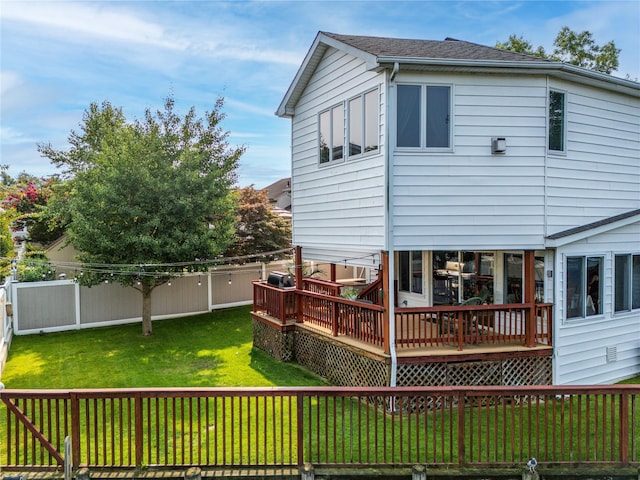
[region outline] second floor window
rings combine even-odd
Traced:
[[[397,147],[428,148],[449,148],[451,144],[451,87],[447,86],[425,85],[397,85]]]
[[[320,160],[320,164],[324,164],[335,161],[342,160],[344,156],[344,108],[342,104],[320,113],[319,119],[319,140],[320,146],[319,150]]]
[[[556,152],[565,152],[565,147],[566,117],[565,110],[565,95],[563,92],[553,91],[549,91],[549,107],[548,146],[548,150]]]
[[[348,157],[363,155],[370,152],[374,152],[378,150],[379,103],[378,96],[378,90],[373,90],[352,99],[348,103],[349,128]]]

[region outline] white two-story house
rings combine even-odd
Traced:
[[[525,302],[527,290],[539,302],[553,303],[553,384],[611,383],[640,373],[640,84],[578,67],[448,38],[443,41],[396,39],[319,33],[276,112],[291,121],[293,244],[301,247],[305,260],[370,268],[379,264],[382,252],[388,252],[390,322],[396,309],[472,303],[509,304]]]

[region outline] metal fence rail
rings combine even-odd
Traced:
[[[286,388],[219,389],[211,388],[162,389],[58,390],[44,391],[0,390],[0,466],[11,468],[55,468],[64,463],[64,438],[71,437],[73,466],[117,468],[155,465],[166,467],[205,466],[213,467],[298,466],[307,463],[331,466],[406,466],[417,464],[452,466],[501,466],[525,464],[531,456],[546,464],[621,465],[640,465],[640,385],[619,385],[587,387],[510,387]]]

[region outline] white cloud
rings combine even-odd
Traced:
[[[0,95],[4,96],[17,87],[19,87],[23,83],[22,79],[18,73],[10,71],[0,71]]]
[[[232,109],[268,117],[273,118],[274,116],[275,108],[271,109],[251,103],[244,102],[237,100],[232,99],[234,98],[225,97],[225,104],[226,110]]]
[[[180,50],[186,48],[186,43],[182,40],[174,38],[166,38],[166,31],[162,26],[144,20],[124,9],[118,9],[108,8],[112,5],[96,3],[89,4],[65,2],[15,2],[4,2],[0,15],[3,19],[33,24],[37,24],[39,29],[46,29],[63,34],[68,38],[74,38],[70,33],[77,35],[108,38],[114,41],[155,46],[175,50]],[[81,43],[81,38],[74,37],[76,42]]]
[[[4,145],[16,144],[31,143],[35,143],[35,140],[27,137],[24,133],[10,127],[0,126],[0,142]]]

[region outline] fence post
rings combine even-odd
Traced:
[[[90,470],[87,468],[82,468],[77,471],[76,476],[76,480],[90,480]]]
[[[142,410],[142,398],[140,392],[136,392],[134,398],[134,411],[135,423],[134,427],[135,435],[135,452],[136,466],[139,467],[142,465],[143,448],[143,432],[142,417],[143,419]]]
[[[457,399],[458,405],[457,404],[458,422],[458,465],[462,466],[466,463],[465,440],[466,429],[465,422],[465,410],[466,396],[464,390],[459,390],[457,395]]]
[[[72,480],[72,466],[73,464],[71,440],[69,436],[66,436],[64,440],[64,480]]]
[[[629,422],[629,394],[623,392],[619,394],[620,396],[620,410],[619,414],[620,422],[619,432],[620,438],[620,448],[621,456],[620,460],[625,466],[629,466],[629,432],[628,428]]]
[[[303,466],[304,461],[304,457],[303,453],[304,449],[304,423],[303,419],[304,415],[303,402],[303,395],[300,391],[296,395],[296,412],[297,441],[297,462],[299,467]]]
[[[427,480],[426,467],[423,465],[414,465],[412,468],[412,480]]]
[[[79,400],[76,392],[70,392],[71,412],[71,441],[72,453],[71,451],[72,468],[74,468],[80,464],[80,417]]]
[[[305,463],[304,466],[301,471],[301,480],[314,480],[315,476],[315,470],[312,464],[308,463]]]
[[[198,467],[190,467],[186,472],[184,478],[184,480],[201,480],[201,469]]]

